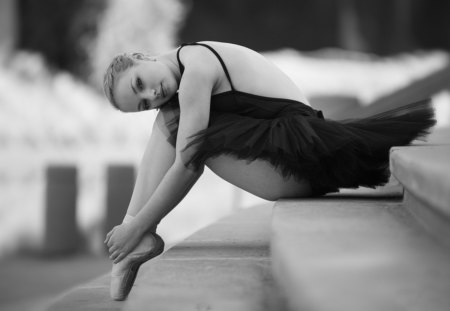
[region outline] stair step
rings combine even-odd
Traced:
[[[261,259],[251,258],[231,257],[213,258],[215,257],[199,258],[194,256],[176,259],[170,259],[166,258],[154,264],[149,264],[141,274],[139,282],[127,301],[124,310],[149,310],[149,306],[155,310],[257,310],[265,310],[266,296],[273,284],[267,284],[267,280],[271,280],[270,271],[270,263],[268,258]]]
[[[405,203],[412,213],[428,230],[445,243],[450,245],[450,145],[424,145],[422,146],[396,147],[391,149],[391,170],[396,179],[402,184],[405,190]]]
[[[269,249],[270,231],[270,222],[272,211],[272,205],[267,205],[240,211],[198,232],[179,245],[168,251],[156,261],[151,261],[142,266],[136,284],[125,305],[123,310],[148,310],[150,306],[155,310],[267,310],[271,304],[277,304],[271,295],[274,285],[272,281]]]
[[[450,305],[450,250],[423,232],[422,228],[404,207],[401,200],[390,198],[386,199],[322,197],[324,198],[297,200],[280,200],[275,205],[272,226],[271,253],[274,278],[286,298],[288,310],[339,311],[419,310],[446,311]]]

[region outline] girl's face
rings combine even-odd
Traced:
[[[127,69],[119,75],[114,90],[114,98],[120,110],[124,112],[135,112],[158,108],[169,100],[176,92],[178,88],[178,84],[175,78],[167,66],[160,61],[154,60],[135,60],[135,65]]]

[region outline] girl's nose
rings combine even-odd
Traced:
[[[153,89],[149,89],[148,91],[143,94],[143,98],[144,97],[151,100],[157,99],[159,97],[159,93],[158,95],[157,90]]]

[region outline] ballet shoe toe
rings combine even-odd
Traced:
[[[147,261],[161,254],[164,248],[164,243],[161,237],[155,233],[152,233],[154,241],[153,246],[145,252],[143,245],[140,245],[134,249],[138,251],[133,251],[118,263],[113,265],[111,273],[110,288],[110,296],[113,300],[120,301],[125,300],[131,290],[137,275],[140,266]]]

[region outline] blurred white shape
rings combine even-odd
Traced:
[[[446,91],[443,91],[435,95],[432,99],[434,105],[436,118],[437,122],[437,127],[446,127],[450,126],[450,89]]]
[[[139,52],[148,53],[152,55],[167,51],[175,46],[176,33],[183,19],[185,12],[185,6],[181,0],[131,0],[127,1],[115,0],[108,1],[108,6],[98,27],[98,36],[96,41],[88,53],[91,57],[91,62],[93,69],[92,81],[97,85],[101,85],[102,76],[104,71],[113,57],[118,54],[126,52]]]
[[[334,95],[353,96],[359,99],[362,104],[368,104],[377,98],[394,91],[410,83],[416,79],[423,77],[446,66],[450,60],[449,54],[442,51],[418,52],[383,58],[356,52],[351,52],[335,49],[327,49],[312,53],[303,53],[289,49],[285,49],[264,54],[278,66],[308,95]]]
[[[0,214],[0,257],[22,250],[39,250],[42,245],[44,230],[44,214],[43,197],[44,191],[42,179],[42,171],[35,164],[33,160],[31,164],[26,162],[19,167],[12,167],[13,171],[7,171],[4,166],[11,163],[2,154],[0,171],[10,173],[2,181],[0,185],[1,189]],[[26,161],[26,157],[24,156],[19,160]]]

